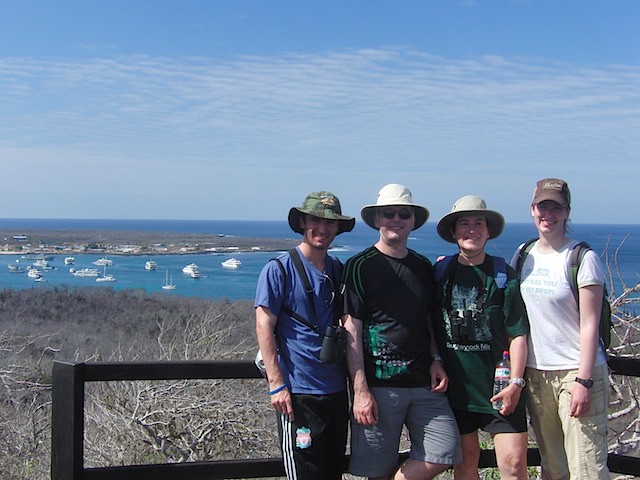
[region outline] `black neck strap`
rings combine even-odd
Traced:
[[[452,310],[452,295],[453,285],[455,282],[455,276],[458,265],[458,255],[456,254],[450,263],[444,276],[447,278],[447,283],[445,293],[445,306],[449,312]],[[487,283],[487,276],[481,268],[471,266],[480,278],[481,286],[478,292],[476,303],[477,311],[480,312],[483,310],[485,297],[487,290],[486,281]]]
[[[296,248],[292,248],[289,252],[295,267],[299,275],[303,282],[305,289],[306,294],[310,304],[314,325],[314,331],[318,331],[317,326],[317,318],[315,308],[314,296],[314,292],[308,277],[304,268],[304,266]]]

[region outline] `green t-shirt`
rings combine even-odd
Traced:
[[[448,394],[452,408],[481,413],[495,413],[489,400],[493,395],[494,370],[503,350],[509,349],[509,338],[529,334],[529,323],[514,269],[507,265],[507,282],[504,289],[499,289],[493,278],[493,257],[487,255],[483,264],[477,267],[465,266],[457,262],[457,257],[452,260],[446,272],[437,284],[437,298],[440,308],[434,319],[435,336],[449,379]],[[467,320],[463,318],[467,310]],[[524,394],[519,401],[524,402]]]

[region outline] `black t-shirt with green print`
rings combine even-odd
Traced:
[[[363,337],[365,369],[368,386],[407,387],[430,386],[429,366],[431,362],[428,317],[433,304],[434,282],[432,265],[427,258],[411,250],[405,258],[397,259],[385,255],[373,246],[347,260],[343,274],[345,312],[363,322]]]

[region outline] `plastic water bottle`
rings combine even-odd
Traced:
[[[509,385],[510,377],[510,368],[509,353],[506,349],[502,354],[502,358],[495,367],[494,383],[493,394],[495,395],[503,390]],[[503,407],[502,401],[499,400],[492,403],[494,410],[499,410]]]

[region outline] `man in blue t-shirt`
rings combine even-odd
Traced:
[[[321,350],[325,332],[336,324],[335,304],[342,268],[340,261],[326,253],[336,235],[353,230],[355,218],[343,216],[338,198],[330,192],[314,192],[306,197],[301,208],[291,208],[288,218],[289,224],[294,232],[302,234],[302,241],[296,248],[267,263],[259,276],[255,300],[257,338],[266,371],[272,404],[276,410],[285,470],[288,479],[323,480],[338,480],[342,478],[348,421],[348,402],[344,359],[321,359]]]

